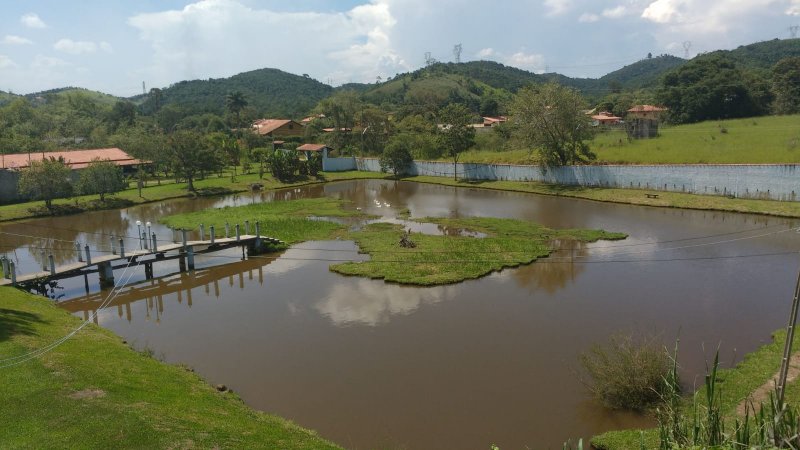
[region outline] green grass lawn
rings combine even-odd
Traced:
[[[742,164],[800,163],[800,114],[790,116],[770,116],[747,119],[713,121],[677,126],[661,126],[659,137],[652,139],[642,139],[629,142],[624,131],[611,131],[599,135],[591,142],[591,148],[597,155],[597,163],[644,164],[689,164],[693,163]]]
[[[243,225],[247,219],[253,228],[257,220],[260,225],[261,234],[282,240],[288,244],[292,244],[310,240],[324,240],[333,238],[346,231],[343,225],[329,221],[315,221],[307,220],[307,216],[328,217],[343,217],[361,215],[356,211],[347,211],[341,208],[343,201],[324,197],[320,198],[282,201],[216,209],[211,209],[175,215],[160,220],[171,227],[192,230],[198,229],[200,223],[204,224],[207,231],[214,224],[216,236],[224,236],[224,223]]]
[[[333,449],[338,447],[281,418],[251,410],[232,392],[219,392],[193,373],[181,367],[168,365],[131,349],[117,336],[94,325],[89,325],[63,344],[40,357],[12,367],[0,368],[0,446],[5,449],[118,448],[164,449],[168,448],[315,449]],[[13,357],[46,346],[74,329],[82,322],[43,297],[34,296],[12,288],[4,287],[0,289],[0,359]]]
[[[597,157],[593,164],[767,164],[800,163],[800,115],[786,116],[769,116],[747,119],[722,120],[675,126],[661,125],[660,136],[656,138],[629,141],[623,129],[601,132],[588,144]],[[534,165],[540,163],[536,153],[515,142],[509,142],[513,149],[500,151],[490,149],[472,150],[463,153],[460,158],[461,162]]]
[[[385,174],[368,172],[351,171],[347,172],[322,173],[319,178],[307,177],[286,184],[266,174],[263,179],[259,179],[258,174],[238,175],[235,182],[231,181],[229,174],[222,177],[212,175],[202,180],[196,180],[194,184],[199,195],[211,195],[249,191],[252,183],[262,183],[263,189],[268,190],[341,180],[371,178],[385,178]],[[176,183],[172,180],[163,180],[159,186],[156,181],[150,180],[139,197],[138,188],[130,188],[107,198],[105,204],[99,203],[97,195],[79,196],[69,199],[57,199],[52,202],[57,206],[70,206],[73,213],[97,209],[111,209],[132,205],[188,196],[185,183]],[[44,202],[36,201],[6,205],[0,205],[0,221],[16,220],[46,215],[43,209]]]

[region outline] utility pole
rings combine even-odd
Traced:
[[[453,51],[455,63],[457,64],[461,63],[461,55],[463,48],[461,43],[454,45]]]
[[[684,41],[683,44],[682,44],[685,51],[684,54],[684,59],[689,59],[690,49],[692,45],[692,42],[690,41]]]
[[[785,386],[788,374],[789,362],[791,357],[792,347],[798,311],[798,306],[800,295],[800,273],[798,273],[798,277],[794,294],[787,330],[782,361],[777,384],[778,405],[783,405],[784,398]]]
[[[800,25],[793,25],[788,27],[790,34],[790,35],[792,39],[797,38],[798,32],[799,30],[800,32]]]

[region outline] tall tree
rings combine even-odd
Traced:
[[[63,158],[56,159],[52,158],[46,158],[41,161],[32,161],[30,167],[22,171],[18,185],[18,190],[22,196],[31,198],[35,200],[44,200],[47,209],[52,211],[52,199],[69,197],[72,193],[71,169],[65,165]]]
[[[168,138],[167,149],[170,155],[172,168],[176,175],[183,177],[187,183],[187,190],[191,191],[195,191],[193,181],[201,171],[211,169],[216,167],[216,163],[209,167],[210,160],[216,162],[217,158],[213,150],[205,136],[197,132],[188,130],[179,130],[174,133]]]
[[[235,115],[236,119],[236,127],[241,129],[241,113],[244,108],[247,107],[248,103],[244,95],[241,91],[235,91],[228,94],[226,98],[226,107],[228,111]]]
[[[454,165],[454,179],[457,179],[457,165],[460,155],[475,144],[475,129],[471,126],[473,116],[467,107],[461,104],[451,103],[440,110],[438,115],[439,123],[442,125],[438,135],[438,140],[440,145],[448,156],[452,158]]]
[[[549,83],[543,85],[523,88],[518,93],[512,105],[513,126],[515,134],[539,153],[541,163],[546,166],[562,166],[594,159],[595,155],[590,150],[586,141],[592,138],[591,125],[587,116],[583,112],[586,103],[577,91],[554,83]]]
[[[800,57],[789,57],[781,60],[775,65],[772,71],[773,92],[775,96],[773,107],[776,114],[791,114],[800,113]]]
[[[665,75],[657,94],[657,101],[669,108],[672,121],[679,123],[688,123],[709,120],[758,116],[766,113],[770,99],[764,95],[763,81],[757,76],[738,67],[734,61],[722,56],[709,56],[698,58]]]
[[[106,194],[113,194],[119,192],[127,187],[120,167],[107,160],[101,160],[97,158],[90,163],[87,167],[81,170],[77,186],[79,192],[84,195],[94,194],[98,194],[101,202],[103,202]]]

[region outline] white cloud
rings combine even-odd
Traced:
[[[99,49],[110,54],[113,50],[110,44],[106,42],[97,43],[90,41],[72,41],[74,40],[64,38],[56,42],[53,47],[56,50],[66,53],[76,55],[96,53],[95,52]]]
[[[580,17],[579,15],[578,21],[582,23],[592,23],[596,22],[600,20],[600,16],[596,14],[590,13],[583,13]]]
[[[17,64],[9,57],[5,55],[0,55],[0,69],[11,68],[17,67]]]
[[[681,14],[679,13],[679,9],[683,1],[679,0],[657,0],[649,5],[642,13],[642,18],[658,23],[668,23],[681,20]]]
[[[547,16],[555,16],[563,14],[569,11],[572,7],[572,0],[544,0],[544,6],[548,9]]]
[[[476,53],[476,57],[480,59],[487,59],[493,57],[495,54],[495,50],[492,48],[486,48],[482,49]]]
[[[20,22],[24,25],[30,28],[38,28],[36,29],[46,28],[47,26],[37,14],[33,13],[27,13],[20,18]]]
[[[3,44],[12,45],[23,45],[32,44],[33,42],[26,38],[14,35],[6,35],[2,41]]]
[[[620,5],[616,7],[603,10],[602,15],[603,17],[611,19],[617,19],[623,17],[628,14],[628,10],[624,5]]]
[[[543,55],[539,54],[529,54],[522,51],[519,51],[504,59],[505,64],[531,71],[541,71],[545,66],[545,59]]]
[[[282,12],[252,8],[236,0],[200,0],[181,9],[133,16],[127,22],[139,31],[140,38],[148,43],[153,51],[154,59],[144,75],[151,77],[151,84],[163,84],[187,78],[227,76],[243,71],[266,67],[276,67],[293,73],[308,73],[320,80],[336,76],[338,82],[374,80],[376,76],[387,76],[409,68],[403,59],[394,49],[390,36],[396,22],[386,1],[375,0],[371,3],[357,6],[348,12]]]
[[[785,12],[785,14],[795,16],[800,16],[800,0],[791,0]]]
[[[41,55],[37,55],[31,64],[31,68],[38,70],[42,70],[46,71],[50,69],[57,68],[61,68],[72,65],[71,64],[61,59],[53,57],[49,57]]]

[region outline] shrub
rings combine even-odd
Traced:
[[[661,400],[664,387],[664,379],[670,369],[670,357],[663,347],[657,343],[655,338],[649,336],[613,335],[605,346],[597,344],[580,355],[580,362],[590,378],[586,383],[591,392],[604,406],[614,409],[628,409],[640,411],[650,408]]]

